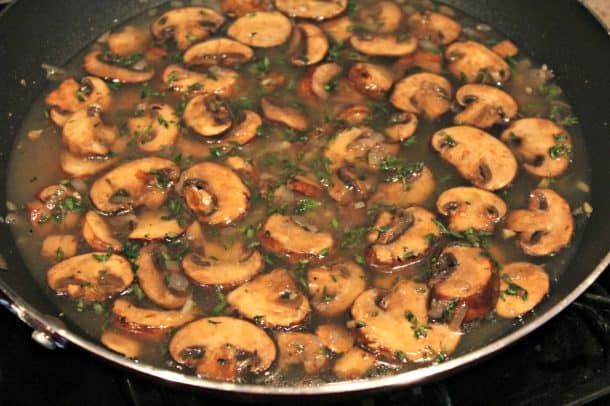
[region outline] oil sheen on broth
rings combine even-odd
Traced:
[[[113,350],[146,363],[214,379],[276,385],[312,384],[402,372],[461,355],[512,331],[531,316],[533,307],[550,294],[574,252],[590,211],[588,161],[577,120],[547,66],[537,65],[493,29],[446,7],[423,1],[337,2],[311,9],[291,8],[291,2],[202,2],[167,4],[116,26],[60,69],[25,120],[11,157],[8,195],[15,208],[13,232],[34,279],[57,306],[61,317]]]

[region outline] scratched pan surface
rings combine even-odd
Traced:
[[[581,123],[592,162],[592,205],[595,209],[587,227],[577,254],[554,288],[553,296],[538,306],[536,315],[527,317],[524,324],[494,341],[444,363],[396,375],[354,382],[341,382],[312,387],[282,387],[239,385],[209,381],[133,362],[106,350],[73,325],[66,325],[51,316],[58,313],[57,309],[38,288],[27,271],[8,226],[4,225],[0,233],[0,253],[6,261],[6,271],[0,271],[0,303],[9,307],[30,324],[53,335],[60,342],[69,342],[91,353],[92,362],[107,361],[155,378],[207,391],[221,392],[234,397],[261,395],[258,399],[283,398],[296,395],[323,396],[379,390],[387,390],[445,376],[479,360],[488,357],[539,327],[562,310],[582,293],[603,271],[610,261],[610,190],[607,186],[610,179],[610,80],[610,41],[608,34],[576,0],[537,1],[523,0],[485,0],[446,0],[441,2],[456,8],[494,27],[518,44],[524,53],[553,68],[564,91]],[[6,181],[9,156],[17,132],[31,104],[48,85],[41,67],[42,62],[61,66],[86,45],[118,22],[164,1],[121,0],[90,1],[74,0],[38,1],[21,0],[7,8],[0,18],[0,179],[0,215],[6,216]],[[25,88],[20,82],[23,78],[27,84]]]

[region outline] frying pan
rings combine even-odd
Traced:
[[[610,261],[610,190],[607,183],[610,178],[610,130],[610,42],[608,34],[576,0],[535,1],[527,0],[444,0],[447,4],[493,26],[510,38],[528,55],[554,69],[558,79],[581,122],[592,164],[592,204],[594,212],[587,226],[577,254],[558,282],[552,286],[552,296],[539,305],[535,315],[528,315],[521,326],[478,349],[444,363],[393,376],[352,382],[343,382],[315,387],[276,387],[239,385],[209,381],[133,362],[107,350],[90,338],[76,326],[54,317],[59,311],[40,290],[29,274],[17,249],[13,236],[6,226],[0,235],[0,253],[7,264],[0,273],[0,302],[37,331],[35,338],[52,348],[70,343],[114,364],[166,381],[223,393],[230,396],[267,395],[282,397],[297,395],[326,396],[333,394],[390,389],[441,377],[491,355],[534,330],[561,311],[581,294],[603,271]],[[118,22],[164,2],[160,0],[111,0],[99,1],[66,0],[44,1],[22,0],[8,7],[0,18],[0,147],[0,184],[6,185],[8,159],[20,124],[32,103],[48,84],[40,67],[43,62],[61,66],[82,48]],[[0,214],[6,215],[6,192],[3,186],[0,190]]]

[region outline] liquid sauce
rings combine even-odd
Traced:
[[[201,2],[168,4],[118,25],[53,75],[53,82],[28,115],[11,156],[8,197],[15,207],[13,230],[27,264],[39,286],[58,305],[62,317],[114,351],[149,364],[213,379],[273,385],[305,385],[397,373],[447,360],[477,348],[517,328],[552,291],[574,252],[589,214],[589,166],[578,122],[550,70],[533,62],[493,29],[446,7],[423,1],[277,2],[275,12],[269,2]]]

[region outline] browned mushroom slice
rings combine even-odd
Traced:
[[[435,222],[435,218],[433,214],[422,208],[414,206],[400,211],[395,214],[385,211],[380,213],[371,231],[367,237],[371,244],[366,255],[369,265],[381,269],[404,267],[418,261],[428,253],[433,244],[435,239],[440,238],[440,232]]]
[[[501,138],[523,162],[523,168],[532,175],[543,177],[554,177],[559,176],[567,170],[572,157],[572,146],[570,137],[566,130],[549,120],[540,118],[524,118],[516,121],[501,134]]]
[[[87,178],[100,172],[112,165],[118,161],[117,157],[112,158],[108,156],[98,157],[84,157],[76,156],[66,150],[62,150],[60,153],[60,167],[64,173],[73,178]]]
[[[159,208],[166,199],[168,190],[172,188],[179,175],[179,169],[173,161],[155,157],[149,157],[125,163],[109,172],[94,182],[89,192],[91,203],[99,210],[106,213],[113,213],[133,210],[134,208],[142,205],[152,209]]]
[[[520,233],[519,242],[520,246],[526,254],[534,256],[541,256],[553,254],[569,244],[572,236],[574,227],[572,215],[567,201],[551,189],[536,189],[531,192],[527,210],[515,210],[509,213],[507,220],[507,229]]]
[[[269,48],[281,45],[287,41],[292,31],[292,23],[284,14],[274,11],[264,11],[244,15],[236,19],[228,28],[227,35],[242,43],[253,47],[264,48]]]
[[[222,0],[221,4],[221,8],[222,12],[232,18],[239,17],[244,15],[261,11],[270,11],[274,9],[273,1],[269,0]]]
[[[319,99],[326,100],[333,94],[337,84],[336,80],[342,71],[342,67],[335,63],[326,63],[310,68],[312,69],[301,78],[299,89],[300,94],[305,97],[317,96]]]
[[[106,83],[102,80],[98,78],[89,76],[82,78],[80,84],[71,78],[65,80],[45,98],[45,104],[50,107],[50,118],[58,126],[63,127],[69,116],[73,113],[79,110],[94,106],[102,111],[107,109],[111,103],[111,92]]]
[[[313,334],[300,332],[282,332],[277,335],[277,342],[280,353],[279,364],[280,369],[286,369],[292,365],[302,365],[307,374],[313,374],[317,373],[328,366],[329,361],[323,344],[319,338]]]
[[[136,141],[139,148],[144,151],[149,152],[155,152],[160,151],[173,145],[177,138],[180,129],[179,120],[173,107],[168,104],[153,104],[148,106],[143,110],[138,110],[138,116],[129,118],[128,123],[128,128],[131,135]]]
[[[149,81],[154,75],[154,70],[144,67],[140,70],[125,67],[118,65],[114,65],[109,61],[106,60],[104,54],[100,51],[92,51],[85,56],[83,66],[84,70],[90,74],[116,82],[127,83],[139,83]]]
[[[439,152],[443,159],[453,165],[462,176],[478,187],[491,191],[500,189],[510,184],[517,174],[517,162],[510,150],[500,141],[491,135],[474,127],[463,126],[447,127],[435,133],[432,138],[432,147]]]
[[[100,117],[100,111],[90,108],[80,110],[68,117],[62,131],[62,140],[70,152],[76,155],[82,156],[93,155],[107,155],[110,151],[108,145],[115,141],[118,135],[118,130],[114,127],[108,126],[103,123]]]
[[[488,314],[495,304],[498,294],[499,279],[493,270],[493,265],[491,260],[482,249],[474,247],[456,246],[451,246],[443,249],[432,269],[433,275],[429,283],[432,287],[435,300],[459,300],[458,305],[467,306],[464,322],[483,318]]]
[[[155,20],[151,27],[151,32],[156,39],[164,39],[173,38],[180,50],[188,48],[192,43],[200,41],[206,38],[217,30],[224,23],[225,19],[215,11],[211,9],[200,7],[185,7],[168,11]]]
[[[262,119],[258,113],[250,110],[242,110],[242,117],[237,117],[235,125],[233,127],[223,139],[223,143],[231,144],[232,143],[236,143],[240,145],[244,145],[252,141],[258,135],[258,130],[262,125]]]
[[[359,348],[354,347],[342,355],[335,363],[333,367],[333,371],[336,376],[341,379],[355,379],[363,376],[375,366],[376,360],[375,356]]]
[[[411,37],[405,38],[400,38],[396,35],[392,34],[367,34],[353,35],[350,38],[350,43],[354,49],[362,53],[373,56],[380,56],[393,57],[406,55],[415,51],[417,47],[417,40]]]
[[[84,217],[82,232],[84,240],[95,250],[104,251],[111,249],[115,252],[120,252],[122,249],[122,243],[114,237],[111,229],[102,216],[101,216],[94,211],[88,211]]]
[[[385,129],[386,134],[392,139],[398,142],[404,141],[412,136],[415,132],[417,128],[418,124],[418,119],[416,115],[412,113],[405,112],[400,114],[393,120],[392,119],[393,124]]]
[[[299,131],[305,131],[309,126],[307,118],[301,111],[289,106],[283,106],[281,107],[273,103],[267,98],[263,98],[261,101],[261,107],[266,118],[272,121],[280,123]]]
[[[195,321],[181,328],[171,339],[169,345],[169,352],[172,358],[178,363],[194,369],[199,377],[225,381],[235,381],[247,373],[260,374],[269,369],[276,357],[276,347],[272,339],[260,328],[251,323],[231,317],[210,317]]]
[[[365,275],[363,269],[355,263],[349,261],[336,264],[329,268],[324,267],[315,268],[308,271],[307,276],[308,289],[312,299],[312,305],[317,312],[324,316],[333,317],[342,313],[350,307],[356,298],[366,287]]]
[[[177,219],[171,217],[170,211],[165,210],[144,210],[138,215],[135,227],[129,234],[129,239],[156,240],[167,238],[181,234],[184,232],[184,227],[180,225]]]
[[[161,310],[136,306],[125,298],[117,298],[113,304],[112,311],[115,321],[115,326],[122,329],[135,333],[163,333],[179,327],[191,321],[196,318],[200,311],[196,306],[186,310]]]
[[[308,299],[298,288],[289,273],[284,269],[277,269],[269,273],[261,275],[235,289],[227,295],[227,303],[233,307],[242,315],[252,320],[256,320],[258,324],[268,327],[290,327],[301,323],[309,314],[311,310]]]
[[[425,203],[435,190],[436,184],[433,174],[425,165],[419,172],[414,172],[412,176],[407,179],[407,183],[405,188],[405,183],[401,182],[383,182],[379,184],[375,193],[367,203],[369,207],[379,203],[382,204],[393,205],[399,207],[406,207],[412,205],[421,205]]]
[[[354,341],[354,337],[351,331],[344,327],[338,324],[321,324],[316,328],[315,333],[320,339],[325,346],[335,353],[339,354],[347,352],[353,347]]]
[[[352,203],[365,200],[373,190],[374,184],[371,178],[363,179],[361,172],[350,166],[345,166],[340,168],[332,175],[330,180],[332,184],[328,190],[329,196],[341,205],[346,206]]]
[[[225,38],[214,38],[191,46],[183,55],[183,59],[186,64],[193,65],[200,65],[209,66],[213,65],[228,66],[246,63],[251,60],[254,55],[252,48],[239,42]]]
[[[390,144],[383,135],[367,127],[360,126],[346,129],[342,131],[329,142],[324,153],[329,162],[332,169],[336,170],[349,164],[378,168],[382,160],[387,157],[398,153],[400,146],[394,143]]]
[[[348,16],[343,16],[326,21],[321,24],[322,29],[337,43],[343,43],[349,39],[353,34],[352,30],[353,24],[352,20]]]
[[[495,224],[504,218],[508,209],[506,203],[498,196],[490,192],[480,189],[472,187],[456,187],[444,191],[437,199],[436,206],[439,213],[450,218],[448,228],[453,231],[463,232],[469,229],[483,230],[489,232],[493,232]]]
[[[347,8],[348,0],[342,0],[326,1],[324,0],[275,0],[276,8],[292,17],[312,19],[318,21],[335,17],[343,12]]]
[[[108,35],[107,42],[109,49],[114,55],[125,56],[144,52],[150,43],[150,35],[147,29],[141,27],[137,27],[130,25],[128,25],[123,27],[120,31],[111,33]]]
[[[533,309],[549,293],[549,277],[542,267],[537,265],[525,262],[516,262],[504,266],[501,273],[500,279],[500,294],[495,308],[496,314],[504,318],[514,318],[519,317]]]
[[[451,85],[448,80],[441,76],[436,74],[424,72],[410,75],[397,82],[391,95],[390,102],[397,108],[404,111],[418,114],[422,114],[430,120],[434,120],[449,110],[451,105],[452,89]]]
[[[372,114],[371,111],[367,105],[359,104],[348,106],[337,115],[337,119],[342,120],[351,125],[364,124],[365,120],[370,118]]]
[[[177,309],[182,308],[191,297],[191,292],[187,284],[182,291],[171,289],[166,281],[164,272],[158,268],[155,258],[155,254],[159,248],[156,244],[151,244],[141,249],[137,258],[136,263],[138,267],[137,275],[140,286],[148,298],[154,303],[167,309]]]
[[[449,17],[440,13],[427,11],[422,13],[416,12],[409,16],[407,22],[412,31],[420,39],[425,39],[440,45],[446,45],[456,40],[460,36],[462,28],[460,23]]]
[[[400,27],[402,18],[404,13],[399,5],[392,1],[378,1],[365,8],[362,8],[358,16],[358,22],[365,30],[380,33],[391,33],[395,31]]]
[[[262,228],[261,233],[261,241],[264,248],[275,253],[286,256],[288,261],[292,262],[296,262],[302,259],[317,258],[327,255],[329,251],[333,249],[334,243],[333,236],[329,233],[319,231],[315,232],[308,229],[303,225],[297,223],[293,218],[277,214],[273,214],[267,219]]]
[[[130,263],[120,255],[110,255],[105,252],[93,252],[72,257],[56,264],[47,273],[47,282],[50,288],[60,294],[66,294],[75,299],[81,299],[87,302],[103,301],[122,292],[130,286],[133,280],[133,274]]]
[[[172,90],[190,95],[201,94],[223,96],[230,96],[233,92],[239,75],[233,70],[216,66],[209,67],[207,74],[192,71],[185,69],[178,65],[168,65],[163,72],[163,82]]]
[[[185,124],[197,133],[205,137],[216,136],[228,130],[232,125],[232,117],[226,105],[221,101],[214,97],[208,97],[200,95],[193,98],[188,102],[184,111],[183,117]]]
[[[413,53],[402,57],[395,62],[392,66],[399,75],[404,75],[409,70],[413,68],[418,68],[424,71],[437,74],[442,74],[443,70],[443,55],[438,53],[418,49]]]
[[[135,336],[121,331],[109,330],[105,330],[100,337],[100,341],[108,348],[129,358],[137,358],[141,355],[143,344],[140,337]]]
[[[483,45],[473,41],[467,41],[463,42],[456,42],[448,46],[445,52],[445,57],[448,62],[447,68],[452,75],[459,79],[463,79],[470,83],[478,81],[500,83],[507,81],[510,77],[510,68],[506,61],[498,55]]]
[[[259,173],[256,167],[248,160],[238,156],[231,156],[226,159],[227,165],[237,173],[244,180],[245,184],[248,184],[252,187],[257,185],[259,181],[260,177]]]
[[[458,345],[461,335],[460,331],[451,331],[446,324],[428,324],[427,307],[429,291],[425,284],[417,283],[409,280],[405,280],[398,283],[391,291],[384,295],[383,291],[376,289],[370,289],[362,293],[356,300],[351,311],[359,341],[374,353],[394,362],[427,362],[435,360],[441,354],[446,355],[452,353]]]
[[[307,66],[316,64],[324,59],[329,47],[328,39],[322,30],[316,25],[309,23],[301,23],[296,25],[296,30],[298,30],[302,33],[301,38],[301,43],[299,46],[301,52],[291,58],[292,64],[298,66]]]
[[[190,247],[194,249],[198,249],[202,248],[205,242],[205,238],[204,235],[203,230],[200,223],[195,220],[186,228],[185,233],[185,238],[189,243]]]
[[[503,58],[512,57],[518,54],[519,50],[516,45],[509,40],[503,40],[491,47],[491,50]]]
[[[243,283],[251,279],[262,270],[264,264],[262,256],[258,251],[245,249],[238,244],[236,244],[224,252],[223,255],[216,252],[209,252],[207,244],[205,251],[206,255],[200,255],[192,253],[185,256],[182,262],[182,266],[186,275],[197,284],[208,286],[209,285],[218,285],[224,287],[235,286]]]
[[[507,93],[495,87],[477,84],[467,84],[458,89],[456,96],[456,100],[460,105],[465,106],[465,110],[457,114],[454,118],[455,124],[463,124],[475,126],[481,128],[488,128],[496,124],[505,124],[517,116],[518,106],[515,100]]]
[[[48,235],[43,241],[41,249],[41,256],[49,261],[58,262],[76,255],[78,244],[78,240],[76,236],[69,234],[62,234],[58,235]]]
[[[314,197],[320,197],[323,192],[322,186],[316,181],[311,179],[304,176],[295,176],[289,180],[287,184],[288,188],[296,192],[307,196]]]
[[[348,70],[348,79],[357,90],[366,95],[374,99],[383,99],[392,86],[394,79],[392,72],[386,68],[379,65],[368,63],[356,63]]]
[[[214,225],[228,225],[246,214],[248,207],[250,192],[236,173],[227,167],[211,162],[204,162],[195,165],[184,171],[181,176],[177,189],[184,197],[188,206],[202,223]]]

